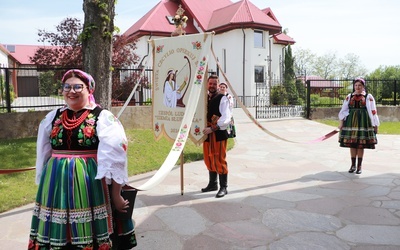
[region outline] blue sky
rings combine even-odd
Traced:
[[[270,7],[284,29],[288,29],[288,35],[294,38],[296,42],[293,49],[299,48],[308,49],[320,56],[329,53],[336,53],[340,58],[351,52],[359,56],[363,65],[370,71],[375,69],[381,65],[400,65],[400,16],[398,12],[400,8],[400,1],[396,0],[300,0],[249,0],[261,9]],[[0,25],[0,44],[38,44],[37,29],[44,29],[55,32],[55,28],[65,17],[77,17],[83,21],[82,0],[14,0],[12,1],[2,1],[1,6]],[[118,0],[116,7],[116,13],[115,24],[124,32],[143,15],[159,2],[159,0]]]

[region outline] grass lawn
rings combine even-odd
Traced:
[[[400,133],[400,122],[381,122],[379,127],[378,130],[378,134],[386,134],[399,135]],[[339,125],[339,121],[337,120],[324,120],[316,119],[318,120],[314,120],[314,121],[322,123],[328,125],[336,127]]]
[[[128,172],[129,176],[156,170],[161,166],[168,154],[173,144],[173,142],[163,138],[156,142],[153,135],[152,130],[136,130],[126,130],[127,137],[129,141],[128,152]],[[35,170],[11,174],[0,174],[0,213],[22,205],[34,202],[37,189],[35,182]],[[0,140],[0,158],[1,160],[0,169],[15,169],[31,167],[35,165],[36,155],[36,138],[25,138],[27,139],[7,140]],[[202,146],[196,146],[193,142],[187,141],[184,151],[184,163],[195,161],[202,160],[203,156],[202,151]],[[228,150],[234,146],[234,140],[229,138],[228,146]]]

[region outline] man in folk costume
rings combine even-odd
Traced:
[[[208,137],[203,143],[203,147],[204,161],[209,172],[209,182],[207,186],[200,191],[205,192],[214,191],[218,189],[217,175],[219,178],[220,188],[216,196],[217,199],[224,196],[228,193],[227,188],[227,183],[228,167],[226,158],[228,134],[226,130],[231,120],[230,103],[226,95],[218,93],[219,83],[218,75],[211,75],[208,79],[208,92],[207,115],[207,127],[202,131]]]

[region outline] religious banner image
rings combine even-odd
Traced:
[[[206,122],[206,88],[204,78],[206,74],[207,67],[205,59],[210,51],[212,34],[200,34],[196,35],[189,35],[167,38],[155,39],[151,41],[153,52],[153,96],[152,100],[153,108],[153,127],[156,139],[157,141],[164,136],[174,141],[177,136],[185,113],[188,109],[194,109],[195,113],[191,124],[189,137],[196,144],[200,144],[202,137],[202,130]],[[188,102],[192,88],[196,86],[201,88],[199,101],[188,107]]]

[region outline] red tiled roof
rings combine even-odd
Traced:
[[[248,0],[242,0],[234,4],[229,0],[166,0],[162,0],[125,32],[123,35],[139,37],[145,35],[169,36],[175,30],[175,26],[170,24],[165,16],[174,16],[179,5],[181,5],[189,19],[188,24],[185,30],[188,34],[199,33],[193,24],[193,17],[200,28],[205,31],[225,32],[233,29],[242,28],[252,28],[265,30],[269,30],[272,35],[281,31],[281,26],[271,11],[267,9],[262,11]]]
[[[296,42],[291,37],[283,33],[281,33],[273,35],[274,42],[275,44],[290,45],[288,44],[292,45]]]
[[[298,79],[302,80],[304,83],[305,85],[307,80],[310,80],[310,87],[313,88],[343,88],[343,86],[339,83],[322,78],[323,77],[316,76],[310,75],[312,76],[307,76],[305,77],[306,81],[305,82],[304,80],[304,76],[299,77]]]
[[[9,52],[9,54],[13,56],[16,60],[22,64],[26,64],[27,65],[32,64],[30,61],[29,57],[34,55],[36,50],[40,48],[40,46],[34,45],[14,45],[15,47],[15,52]]]
[[[179,5],[178,3],[166,0],[162,0],[154,7],[126,31],[124,35],[128,36],[132,36],[139,37],[143,35],[149,35],[149,34],[157,36],[169,36],[175,29],[175,25],[169,23],[167,16],[175,16],[177,10]],[[193,24],[192,19],[185,10],[185,15],[187,15],[189,20],[185,29],[186,33],[191,34],[198,33],[196,29]]]
[[[249,27],[254,28],[269,30],[271,34],[274,34],[281,31],[281,25],[274,20],[263,12],[257,7],[248,0],[243,0],[236,3],[230,5],[222,9],[217,10],[214,12],[209,24],[208,29],[210,31],[214,30],[217,31],[221,30],[222,31],[231,30],[235,28]]]
[[[261,11],[267,15],[277,23],[280,25],[280,24],[276,17],[273,13],[271,9],[269,7],[264,9]]]
[[[192,15],[190,16],[194,16],[198,24],[202,29],[203,30],[208,30],[209,24],[211,19],[213,15],[213,12],[219,9],[221,9],[228,6],[232,4],[233,3],[229,0],[200,0],[202,1],[196,0],[183,0],[184,4],[187,8],[187,11]]]

